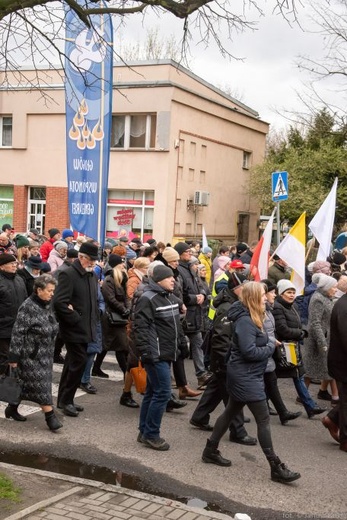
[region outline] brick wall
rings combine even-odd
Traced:
[[[28,202],[28,187],[26,186],[14,185],[14,201],[13,222],[13,226],[16,231],[23,232],[27,231],[27,214],[28,210],[27,206]]]
[[[68,192],[66,187],[46,187],[46,208],[45,231],[46,236],[49,229],[53,228],[57,228],[61,231],[66,228],[70,227],[69,223],[68,208]]]

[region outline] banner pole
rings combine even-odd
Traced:
[[[276,209],[277,227],[277,245],[278,247],[281,241],[280,230],[280,204],[279,200],[276,204]]]

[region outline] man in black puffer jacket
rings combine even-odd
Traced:
[[[180,300],[172,294],[175,284],[172,269],[163,265],[158,265],[154,267],[152,276],[136,304],[134,325],[135,345],[147,374],[147,383],[145,395],[141,406],[138,441],[153,449],[164,451],[168,450],[170,446],[164,439],[160,438],[160,428],[163,415],[166,409],[167,404],[171,397],[171,362],[176,360],[178,353],[178,347],[185,341],[180,322],[179,312]]]

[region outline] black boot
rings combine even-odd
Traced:
[[[49,411],[51,412],[45,412],[45,418],[47,425],[51,431],[55,431],[63,427],[63,425],[57,418],[54,412],[54,410]]]
[[[92,376],[103,378],[109,378],[109,375],[101,370],[101,366],[104,359],[106,357],[107,351],[103,351],[97,355],[94,362],[94,364],[92,370]]]
[[[171,393],[171,397],[167,404],[166,411],[169,412],[174,411],[172,410],[177,409],[185,407],[187,404],[188,403],[184,401],[177,398],[177,396],[173,393]]]
[[[132,394],[131,392],[124,392],[123,390],[123,393],[120,399],[120,403],[121,405],[133,408],[139,408],[139,404],[133,399]]]
[[[202,456],[202,461],[206,463],[210,463],[226,467],[231,466],[231,461],[227,459],[223,458],[220,452],[217,448],[218,448],[218,444],[213,443],[208,439],[204,450]]]
[[[8,405],[5,410],[5,416],[7,419],[11,418],[15,420],[16,421],[26,421],[27,419],[26,417],[18,413],[18,405],[8,404]]]
[[[302,415],[302,412],[292,412],[286,411],[286,412],[280,415],[280,420],[282,425],[285,425],[288,421],[293,420],[297,418]]]
[[[274,456],[274,458],[268,459],[270,465],[271,471],[271,480],[281,483],[289,483],[295,481],[301,477],[300,473],[289,470],[285,464],[281,462],[277,456]]]

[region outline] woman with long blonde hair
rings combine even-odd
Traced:
[[[211,463],[222,466],[231,466],[231,461],[222,457],[218,449],[219,442],[228,429],[231,420],[247,405],[256,420],[257,426],[257,434],[260,445],[271,467],[271,479],[278,482],[285,483],[291,482],[300,478],[300,474],[289,470],[281,461],[275,453],[273,448],[270,427],[270,420],[264,385],[264,374],[268,359],[273,354],[275,347],[273,339],[269,338],[264,328],[266,295],[264,285],[258,282],[249,282],[244,285],[240,301],[234,303],[229,310],[228,317],[233,325],[233,336],[230,348],[230,353],[227,363],[227,388],[229,396],[229,401],[224,411],[217,420],[210,438],[207,442],[201,459],[206,463]]]

